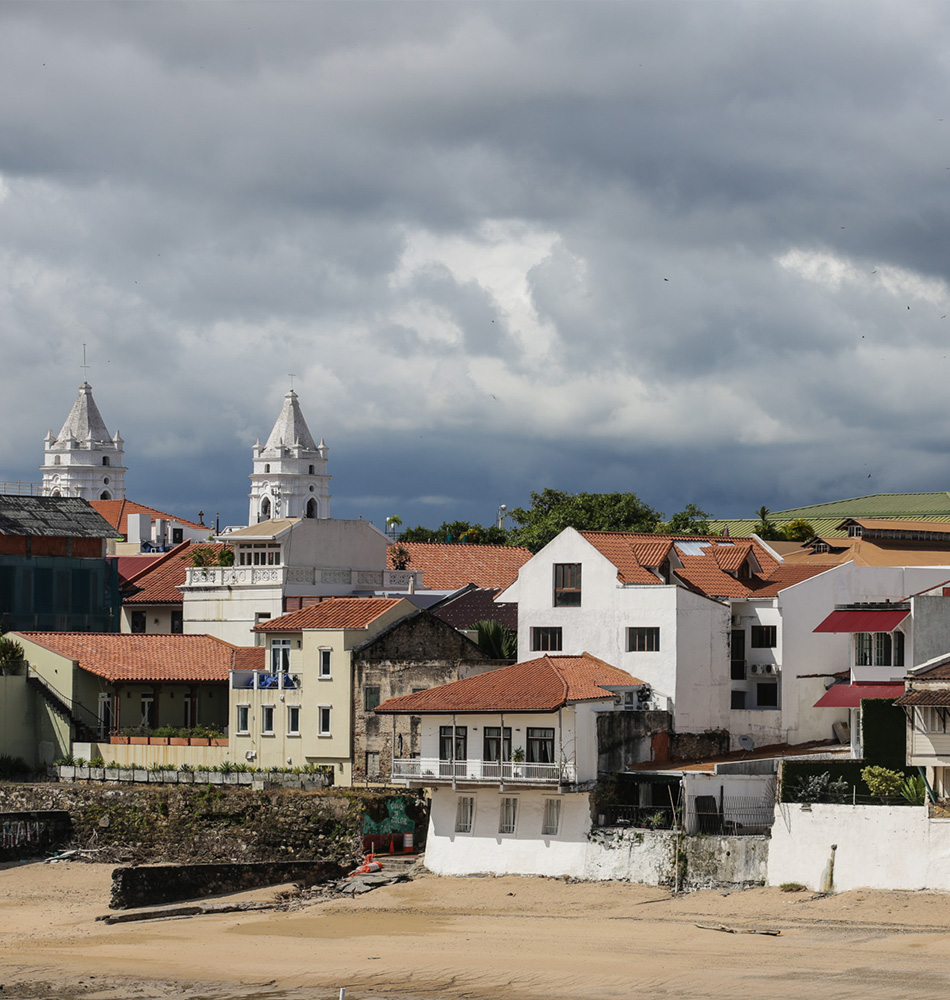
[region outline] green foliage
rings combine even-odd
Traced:
[[[100,769],[105,767],[105,759],[98,755],[90,759],[89,764],[90,767]]]
[[[770,509],[763,505],[756,513],[759,522],[754,526],[753,530],[756,535],[764,540],[784,540],[786,536],[784,532],[773,522],[769,519]]]
[[[586,493],[570,494],[547,487],[542,493],[531,493],[531,508],[516,508],[509,514],[518,527],[512,534],[513,543],[525,546],[536,553],[567,527],[583,530],[605,530],[655,532],[662,521],[662,514],[643,502],[633,493],[618,493],[596,494]]]
[[[389,547],[388,551],[390,567],[395,570],[406,570],[411,562],[411,554],[402,544],[394,544]]]
[[[20,662],[24,656],[24,651],[22,646],[14,640],[4,636],[0,636],[0,664],[4,665],[8,665]]]
[[[804,803],[812,803],[827,802],[840,804],[846,802],[851,792],[851,787],[847,781],[840,777],[832,780],[831,775],[827,770],[819,774],[801,776],[792,787],[791,792],[792,801]]]
[[[496,526],[485,527],[465,521],[455,521],[451,522],[443,522],[438,529],[431,529],[421,526],[411,527],[400,533],[397,539],[401,542],[418,542],[452,544],[456,543],[494,545],[502,545],[509,544],[509,533],[503,529]]]
[[[663,533],[678,534],[709,535],[711,530],[709,520],[711,515],[694,504],[690,503],[681,511],[672,515],[668,523],[662,526]]]
[[[883,801],[900,796],[905,779],[903,774],[878,765],[872,765],[862,769],[861,776],[871,793]]]
[[[227,547],[223,548],[201,545],[191,546],[189,553],[181,558],[189,560],[191,566],[198,567],[232,566],[234,562],[234,553],[233,548]]]
[[[923,778],[919,775],[905,778],[902,782],[900,788],[900,794],[910,805],[924,805],[927,797],[926,786]]]
[[[24,777],[34,772],[22,757],[3,754],[0,757],[0,779],[6,780]]]
[[[805,542],[815,537],[816,533],[814,528],[809,522],[802,518],[798,518],[793,520],[784,526],[783,533],[785,538],[790,541],[794,541]]]
[[[792,882],[781,883],[779,887],[782,892],[796,892],[805,891],[807,887],[800,883]]]
[[[517,633],[500,622],[493,620],[484,620],[474,623],[477,631],[477,643],[481,650],[487,654],[493,659],[517,659]]]

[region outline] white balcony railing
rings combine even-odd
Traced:
[[[561,764],[479,760],[453,761],[425,758],[393,759],[393,780],[410,780],[425,783],[464,782],[477,782],[554,785],[575,783],[576,771],[573,763],[566,762]]]
[[[230,681],[229,686],[231,690],[251,689],[256,690],[272,689],[277,690],[295,690],[301,688],[301,675],[287,672],[272,673],[265,671],[231,670],[230,675]]]
[[[204,587],[285,586],[301,585],[312,586],[345,586],[366,589],[408,590],[412,581],[416,590],[422,587],[422,571],[368,570],[290,566],[233,566],[229,567],[191,567],[187,569],[184,587]]]

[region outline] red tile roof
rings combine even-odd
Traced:
[[[574,701],[606,700],[613,697],[602,685],[623,686],[640,684],[639,679],[587,653],[576,656],[548,655],[426,690],[386,701],[375,710],[382,714],[436,714],[472,712],[550,712]]]
[[[400,546],[409,552],[410,558],[407,569],[423,571],[423,585],[426,589],[441,590],[455,590],[471,583],[482,588],[504,589],[514,582],[521,566],[533,556],[527,548],[512,546],[399,542]]]
[[[766,597],[775,596],[780,590],[826,570],[828,565],[797,565],[792,567],[779,563],[761,543],[743,539],[735,542],[715,536],[677,536],[598,531],[580,531],[581,535],[617,567],[620,582],[626,584],[661,584],[662,580],[654,570],[659,568],[671,550],[675,550],[672,573],[691,589],[706,596],[738,598],[753,596]],[[760,571],[742,579],[733,576],[751,556],[758,563]],[[676,559],[681,563],[681,568],[676,567]],[[701,554],[694,551],[697,547],[701,548]]]
[[[265,647],[238,647],[217,638],[205,635],[151,634],[18,632],[18,636],[79,663],[81,669],[110,681],[151,682],[171,681],[186,682],[226,682],[230,669],[263,669],[265,665]]]
[[[182,594],[177,588],[185,583],[187,569],[192,565],[191,560],[192,548],[224,549],[230,547],[222,543],[200,543],[199,545],[186,541],[154,560],[129,579],[131,593],[123,598],[123,604],[147,605],[164,604],[182,604]]]
[[[378,598],[334,597],[261,623],[251,630],[257,632],[296,632],[315,629],[352,629],[365,628],[378,617],[405,600],[401,598]],[[407,613],[415,609],[409,601],[405,601]]]
[[[158,518],[163,519],[196,529],[207,529],[209,535],[213,531],[212,527],[199,524],[178,516],[162,512],[155,509],[126,499],[120,500],[93,500],[89,502],[92,507],[123,536],[127,537],[128,531],[127,521],[130,514],[147,514],[153,519]]]
[[[518,606],[516,602],[499,602],[494,599],[500,591],[493,588],[482,588],[472,587],[450,596],[427,609],[436,617],[458,629],[467,629],[472,627],[479,621],[491,620],[497,621],[516,632],[518,624]]]

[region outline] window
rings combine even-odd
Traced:
[[[891,633],[854,633],[854,661],[856,666],[904,666],[904,633],[898,630]]]
[[[734,690],[731,691],[731,703],[730,707],[734,710],[746,708],[746,692],[743,690]]]
[[[468,796],[460,796],[457,801],[457,806],[455,828],[455,832],[460,833],[472,833],[475,798]]]
[[[262,734],[269,735],[274,735],[274,712],[275,710],[273,705],[262,706],[261,722]]]
[[[364,687],[364,711],[373,711],[380,703],[380,685],[368,685]]]
[[[559,627],[535,627],[531,629],[531,649],[534,651],[560,651],[562,648],[562,629]]]
[[[441,761],[467,761],[467,727],[463,726],[454,727],[455,737],[455,743],[453,749],[453,726],[441,726],[439,732],[439,752]]]
[[[646,652],[655,652],[660,650],[660,627],[629,627],[627,631],[627,651]]]
[[[170,630],[172,634],[183,634],[183,610],[171,610],[171,619]]]
[[[290,663],[291,639],[273,639],[271,646],[271,673],[287,673],[290,669]]]
[[[300,707],[297,705],[287,706],[287,735],[300,736]]]
[[[756,684],[756,695],[757,707],[762,708],[778,708],[778,683],[760,682]]]
[[[914,709],[915,727],[918,731],[930,733],[945,733],[950,731],[950,709],[943,707],[924,707]]]
[[[554,606],[565,607],[575,607],[581,605],[581,564],[554,564]]]
[[[176,545],[183,542],[183,528],[172,528],[172,543]]]
[[[544,728],[528,727],[526,745],[527,754],[526,759],[528,763],[554,763],[554,728]]]
[[[543,836],[554,836],[558,834],[560,816],[561,800],[556,798],[548,798],[544,800],[542,824],[541,832]]]
[[[238,733],[244,734],[249,732],[249,725],[250,705],[238,705],[236,712],[236,728]]]
[[[105,466],[109,466],[110,464],[110,460],[108,456],[104,456],[102,459],[102,465]]]
[[[732,629],[730,635],[730,656],[731,668],[730,675],[732,680],[744,680],[746,676],[745,647],[745,631],[741,629]]]
[[[514,834],[516,827],[518,799],[515,797],[502,797],[501,804],[499,822],[499,834]]]
[[[331,677],[331,654],[332,650],[329,648],[321,648],[319,651],[319,656],[318,677],[326,679]]]
[[[331,736],[331,706],[320,706],[318,710],[318,735],[323,736]]]
[[[774,648],[777,644],[777,627],[773,625],[754,625],[751,627],[750,644],[752,648]]]
[[[146,633],[146,612],[142,610],[134,610],[131,614],[131,633]]]
[[[154,695],[144,693],[141,697],[141,718],[140,725],[150,728],[155,728],[156,711]]]
[[[483,760],[488,762],[511,761],[511,727],[505,727],[503,735],[500,727],[493,727],[485,726],[483,737]]]
[[[308,474],[310,475],[314,475],[315,471],[315,466],[313,465],[309,465],[308,470]]]

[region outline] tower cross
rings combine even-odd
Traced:
[[[87,363],[86,352],[86,345],[87,344],[83,343],[83,363],[81,367],[84,373],[84,382],[88,381],[87,374],[88,376],[88,369],[89,367]]]
[[[294,389],[294,380],[296,376],[297,375],[288,373],[288,377],[290,378],[291,382],[290,388],[292,392]]]

